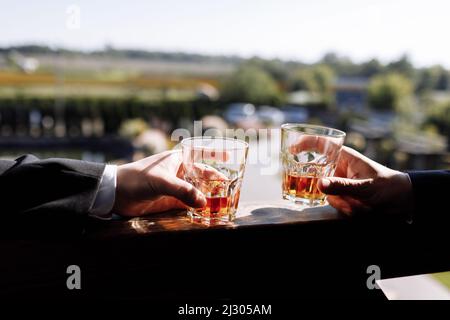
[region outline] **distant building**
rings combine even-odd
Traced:
[[[397,168],[402,169],[442,169],[445,163],[445,159],[448,154],[447,151],[447,138],[440,136],[429,137],[421,135],[404,135],[397,139],[397,144],[396,149],[398,158],[402,159],[396,164]]]
[[[341,77],[337,79],[334,85],[335,97],[335,101],[338,111],[345,111],[364,112],[367,108],[368,103],[367,99],[368,79],[366,78],[354,77]]]

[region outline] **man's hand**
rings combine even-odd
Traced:
[[[412,209],[412,187],[408,174],[390,169],[364,156],[358,152],[350,148],[343,146],[340,157],[334,177],[324,178],[319,181],[319,189],[326,194],[328,194],[328,202],[334,207],[343,213],[350,214],[378,209],[384,212],[396,214],[407,213]]]
[[[182,179],[184,172],[181,163],[181,153],[177,151],[168,151],[148,157],[138,161],[119,166],[117,170],[117,184],[116,195],[113,212],[126,216],[139,216],[150,213],[166,211],[171,209],[184,208],[187,206],[196,207],[203,207],[206,203],[204,195],[190,184]]]

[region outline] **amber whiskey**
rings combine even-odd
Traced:
[[[318,188],[318,182],[319,178],[317,176],[309,175],[303,175],[295,173],[285,173],[283,181],[283,197],[290,199],[294,199],[303,202],[311,204],[319,204],[323,203],[325,199],[325,195]]]

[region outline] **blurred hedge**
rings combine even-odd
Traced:
[[[178,126],[181,119],[187,119],[191,121],[198,119],[207,114],[220,114],[223,110],[222,104],[217,102],[212,102],[204,100],[184,101],[166,101],[152,102],[144,101],[133,98],[114,99],[110,98],[37,98],[21,97],[11,98],[0,98],[0,124],[7,124],[13,127],[17,125],[28,125],[29,113],[33,110],[39,110],[42,116],[49,115],[54,118],[63,117],[67,125],[68,124],[80,123],[83,118],[103,118],[105,129],[105,134],[114,134],[118,132],[120,125],[124,120],[134,118],[141,118],[147,121],[157,118],[167,122],[173,126]]]

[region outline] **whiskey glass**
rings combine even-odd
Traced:
[[[318,181],[322,178],[333,176],[346,134],[342,131],[336,129],[314,125],[289,123],[281,125],[281,142],[282,182],[282,198],[290,201],[309,206],[314,206],[326,204],[326,196],[318,188]]]
[[[194,137],[182,140],[181,144],[184,170],[185,170],[184,179],[202,192],[206,196],[207,204],[202,208],[188,208],[188,215],[191,219],[208,224],[215,224],[226,223],[234,220],[238,206],[241,186],[248,154],[248,144],[244,141],[232,138],[218,137]]]

